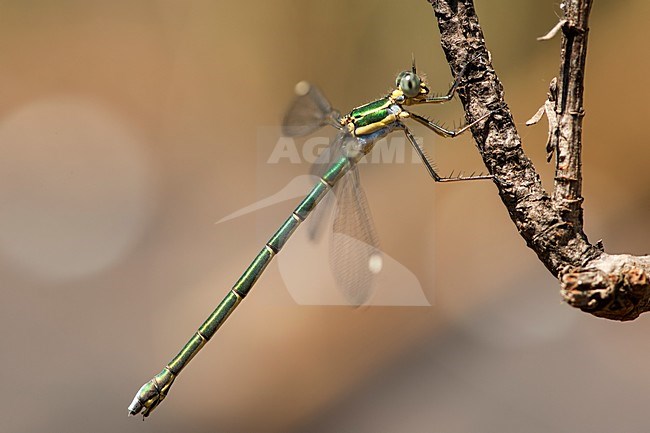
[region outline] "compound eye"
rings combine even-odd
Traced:
[[[408,71],[404,71],[402,72],[401,72],[397,75],[395,85],[396,87],[400,87],[401,81],[405,75],[410,74],[412,73]]]
[[[406,96],[410,98],[416,97],[420,93],[421,85],[421,80],[419,76],[411,72],[402,72],[398,77],[399,83],[399,87]]]

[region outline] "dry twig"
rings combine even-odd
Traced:
[[[459,71],[466,59],[479,55],[466,75],[458,93],[469,119],[476,118],[489,109],[498,110],[485,125],[472,131],[486,166],[495,177],[500,196],[520,234],[546,267],[560,280],[562,297],[568,304],[597,316],[617,320],[632,320],[650,309],[650,256],[611,255],[604,252],[601,244],[591,245],[583,230],[581,159],[583,104],[583,87],[588,31],[588,20],[592,0],[566,0],[563,6],[565,15],[558,27],[562,30],[561,59],[554,104],[556,122],[551,126],[549,142],[556,155],[555,185],[551,195],[545,191],[532,163],[524,153],[512,116],[504,99],[503,88],[492,66],[472,0],[427,0],[432,4],[441,34],[441,44],[453,73]]]

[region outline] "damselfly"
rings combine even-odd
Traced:
[[[410,118],[423,125],[442,137],[455,137],[490,116],[490,111],[460,129],[454,130],[447,129],[424,117],[406,110],[411,105],[444,103],[452,99],[459,83],[458,76],[463,75],[470,61],[462,69],[445,95],[432,97],[424,80],[417,73],[414,61],[412,68],[397,75],[394,89],[387,96],[353,109],[349,114],[341,117],[317,88],[305,82],[296,85],[297,97],[285,117],[283,127],[285,135],[293,136],[306,135],[326,125],[334,126],[340,131],[327,151],[318,158],[312,171],[319,179],[313,188],[266,244],[225,297],[174,359],[157,375],[140,388],[128,409],[130,415],[141,413],[146,417],[163,401],[175,379],[189,362],[211,338],[248,293],[273,258],[283,247],[292,234],[330,190],[334,189],[338,204],[334,221],[334,231],[346,234],[337,245],[334,237],[333,249],[339,249],[342,254],[333,265],[336,275],[338,267],[343,272],[336,279],[352,304],[362,305],[370,295],[372,276],[381,264],[381,255],[365,196],[359,182],[358,162],[371,151],[376,142],[395,130],[402,130],[421,159],[434,181],[441,182],[483,179],[492,179],[490,175],[445,177],[439,175],[421,145],[403,122]],[[356,248],[353,257],[344,253],[348,250],[342,243],[347,238],[355,238],[363,248]]]

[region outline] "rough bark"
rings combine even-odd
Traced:
[[[458,93],[469,122],[488,111],[494,112],[487,122],[472,130],[487,169],[494,177],[501,199],[520,234],[550,272],[560,280],[562,297],[568,304],[596,316],[617,320],[631,320],[650,309],[650,256],[610,255],[604,252],[601,244],[591,245],[583,230],[581,159],[583,104],[583,88],[588,32],[588,20],[592,0],[564,0],[565,17],[557,26],[562,32],[562,46],[558,78],[553,81],[546,106],[551,124],[549,135],[549,156],[555,151],[556,163],[554,190],[550,194],[546,192],[532,162],[525,154],[510,111],[505,101],[503,88],[492,65],[472,0],[427,0],[432,4],[440,31],[442,47],[454,76],[470,58],[471,64],[461,83]]]

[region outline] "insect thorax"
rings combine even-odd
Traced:
[[[384,136],[394,129],[402,111],[401,107],[389,96],[375,101],[374,101],[354,109],[345,117],[344,121],[352,134],[361,140],[368,141],[374,141]]]

